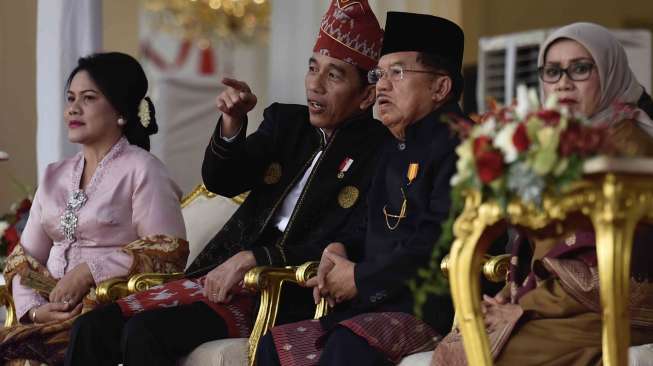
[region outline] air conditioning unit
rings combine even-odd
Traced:
[[[490,37],[482,37],[479,42],[477,98],[479,113],[484,113],[487,99],[492,98],[503,104],[512,101],[515,95],[516,85],[525,84],[529,87],[538,87],[537,60],[540,46],[551,32],[556,29],[547,29],[545,30],[535,30]],[[630,66],[641,85],[650,93],[652,80],[651,30],[610,30],[624,47],[629,61]]]

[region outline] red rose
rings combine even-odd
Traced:
[[[474,140],[473,145],[473,153],[476,158],[480,153],[481,153],[491,148],[491,138],[487,136],[479,136]]]
[[[559,154],[563,157],[567,157],[571,155],[576,152],[576,144],[580,139],[581,133],[580,128],[580,124],[576,123],[570,123],[566,129],[560,133],[560,139],[558,148]]]
[[[530,145],[530,141],[527,134],[525,125],[522,123],[520,123],[514,133],[512,139],[514,145],[518,152],[522,152],[528,149]]]
[[[485,151],[476,156],[476,164],[479,177],[483,184],[487,184],[491,182],[503,174],[503,157],[501,153],[495,150],[488,150],[490,151]]]
[[[587,127],[582,129],[581,138],[578,142],[578,153],[582,156],[589,156],[598,152],[603,144],[604,136],[605,135],[604,131],[598,128]]]
[[[562,131],[560,137],[559,149],[558,150],[561,156],[566,157],[575,154],[582,156],[589,156],[610,148],[606,144],[606,129],[602,127],[591,127],[583,126],[577,122],[571,122],[566,130]]]
[[[554,110],[542,110],[537,112],[537,117],[543,120],[546,124],[550,125],[554,125],[554,126],[558,124],[561,116],[559,112]]]

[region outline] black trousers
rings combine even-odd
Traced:
[[[387,360],[383,353],[371,347],[367,341],[363,338],[358,336],[345,327],[337,326],[329,335],[327,341],[320,357],[318,365],[323,366],[380,366],[393,365],[393,363]],[[280,365],[279,359],[271,332],[268,332],[259,342],[257,354],[257,366],[276,366]]]
[[[227,337],[228,333],[224,320],[202,301],[191,304],[142,312],[128,319],[124,319],[118,305],[114,303],[94,310],[79,317],[73,325],[69,347],[66,354],[65,365],[116,365],[122,362],[125,366],[166,365],[174,366],[179,358],[185,356],[202,343]]]

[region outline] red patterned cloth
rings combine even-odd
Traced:
[[[407,355],[434,349],[440,339],[436,332],[428,325],[410,314],[397,312],[379,312],[362,314],[340,322],[339,325],[348,328],[357,335],[363,338],[373,347],[383,353],[390,361],[397,363]],[[318,320],[308,320],[275,327],[271,329],[276,349],[282,366],[304,366],[317,365],[323,348],[329,335]]]
[[[204,277],[193,279],[183,279],[171,282],[128,296],[117,301],[124,317],[130,317],[143,311],[161,308],[167,308],[190,304],[200,301],[205,303],[215,311],[226,323],[230,338],[248,338],[252,330],[254,295],[237,286],[232,289],[233,296],[231,302],[222,304],[212,302],[203,295],[203,289]]]
[[[333,0],[322,20],[316,43],[312,51],[339,59],[359,67],[365,70],[369,70],[375,67],[380,56],[383,36],[383,32],[375,16],[366,0],[351,1],[347,0]]]

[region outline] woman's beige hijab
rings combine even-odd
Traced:
[[[597,111],[594,115],[588,116],[592,122],[604,122],[615,123],[620,121],[612,121],[615,112],[614,107],[615,103],[622,103],[636,105],[644,90],[635,77],[629,66],[626,54],[621,45],[608,29],[596,24],[580,22],[565,26],[553,32],[541,46],[537,64],[541,67],[544,63],[544,58],[550,45],[558,39],[570,39],[576,41],[586,48],[594,60],[599,76],[601,91],[601,96]],[[640,110],[636,118],[640,127],[653,137],[653,122],[644,111]]]

